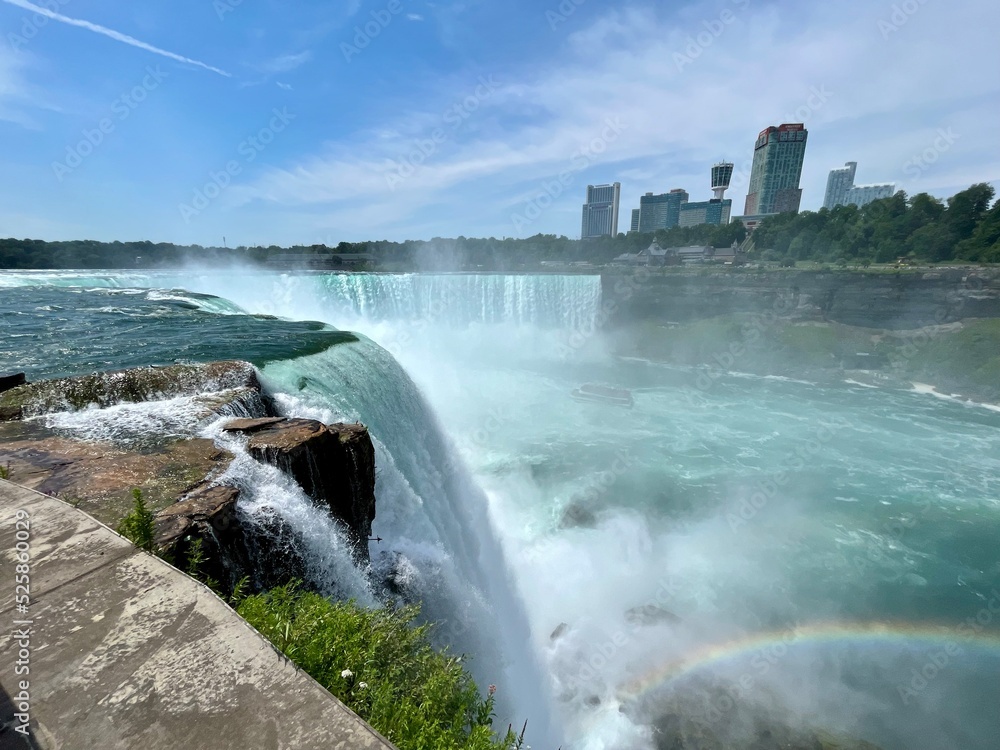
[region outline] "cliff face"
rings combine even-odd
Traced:
[[[375,449],[364,425],[332,425],[275,416],[250,364],[243,362],[223,362],[211,364],[142,369],[20,385],[0,394],[6,420],[0,417],[0,465],[9,471],[11,481],[63,498],[114,528],[131,507],[133,487],[141,490],[149,508],[156,512],[155,546],[178,567],[186,569],[197,544],[204,559],[199,570],[227,589],[246,576],[256,588],[268,588],[295,579],[307,579],[299,541],[279,517],[247,520],[237,510],[239,490],[223,483],[234,456],[211,441],[197,436],[200,427],[224,416],[242,416],[226,425],[227,432],[245,434],[247,453],[286,472],[345,529],[359,563],[368,562],[368,542],[375,513]],[[126,433],[88,435],[66,430],[50,420],[54,413],[168,399],[186,397],[194,418],[186,434],[144,434],[145,422],[117,427]]]
[[[328,506],[332,517],[341,522],[347,532],[359,562],[368,563],[368,543],[375,514],[375,459],[374,446],[365,426],[343,424],[325,425],[315,420],[271,418],[256,420],[237,420],[226,425],[224,430],[249,435],[247,450],[257,460],[276,466],[294,478],[306,493],[315,500]]]
[[[904,272],[892,273],[781,271],[758,272],[740,269],[713,271],[650,271],[639,269],[601,276],[606,321],[613,327],[639,321],[684,322],[734,313],[773,314],[795,320],[819,320],[869,328],[913,329],[966,319],[1000,317],[1000,270],[944,269],[929,273]]]

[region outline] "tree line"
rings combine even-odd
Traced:
[[[142,241],[105,243],[89,240],[51,242],[27,239],[0,239],[0,269],[148,269],[180,266],[192,263],[214,266],[236,264],[264,265],[278,263],[288,255],[326,257],[364,254],[372,260],[350,267],[360,269],[445,271],[450,270],[512,271],[542,269],[545,263],[576,263],[607,264],[622,254],[639,252],[655,240],[664,248],[703,244],[724,248],[743,241],[747,231],[740,222],[720,226],[702,225],[581,240],[543,233],[527,238],[434,238],[430,240],[343,242],[332,248],[325,245],[221,248]],[[793,265],[797,260],[836,263],[888,263],[903,258],[924,262],[968,261],[1000,264],[1000,201],[993,203],[994,189],[986,183],[975,185],[943,201],[924,193],[909,198],[904,191],[866,205],[781,214],[765,219],[755,231],[752,259]]]
[[[756,229],[753,237],[757,254],[765,260],[792,262],[805,260],[838,263],[872,262],[889,263],[902,259],[925,262],[967,261],[985,263],[1000,263],[1000,201],[993,203],[994,189],[990,184],[979,183],[943,201],[923,192],[909,198],[903,191],[860,207],[852,205],[795,214],[781,214],[767,219]]]
[[[0,269],[150,269],[181,266],[187,264],[217,265],[246,264],[258,266],[281,264],[283,258],[297,256],[295,261],[308,266],[308,256],[349,258],[361,254],[372,260],[350,267],[389,270],[422,270],[433,271],[466,270],[506,271],[540,269],[545,262],[606,264],[622,253],[634,253],[649,246],[654,239],[666,247],[693,244],[723,247],[742,240],[747,233],[741,224],[660,230],[654,234],[624,234],[581,241],[557,235],[541,234],[526,238],[434,238],[430,240],[343,242],[332,248],[321,244],[289,247],[269,246],[226,248],[195,245],[185,246],[147,241],[106,243],[91,240],[48,242],[40,240],[0,239]]]

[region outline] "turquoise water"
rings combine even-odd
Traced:
[[[432,618],[446,621],[443,638],[480,654],[481,679],[506,661],[512,712],[546,700],[568,747],[653,747],[650,724],[656,714],[676,705],[710,727],[739,735],[757,714],[844,731],[889,748],[1000,748],[1000,553],[1000,411],[914,391],[713,373],[616,358],[593,325],[600,302],[599,279],[583,277],[272,275],[217,276],[199,271],[187,275],[0,274],[0,371],[24,369],[39,377],[157,362],[242,357],[261,365],[264,381],[289,413],[365,421],[376,438],[380,464],[377,566],[404,560],[407,584],[428,601]],[[726,643],[753,642],[756,635],[822,626],[841,635],[801,639],[793,646],[753,646],[701,664],[697,655]],[[567,395],[581,383],[597,380],[633,389],[635,409],[576,403]],[[644,604],[667,610],[658,623],[638,624],[625,613]],[[879,622],[887,635],[876,642],[860,634]],[[738,696],[738,709],[718,696]],[[335,328],[359,333],[352,342]]]

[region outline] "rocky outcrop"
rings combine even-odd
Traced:
[[[0,376],[0,393],[10,390],[16,387],[24,385],[26,382],[25,373],[18,373],[12,375]]]
[[[238,520],[236,507],[240,492],[232,487],[202,483],[186,494],[178,501],[159,512],[155,520],[155,546],[162,555],[182,569],[188,569],[194,547],[198,542],[203,559],[198,571],[230,589],[239,579],[250,574],[244,537]]]
[[[913,329],[971,318],[1000,318],[1000,274],[995,270],[953,268],[925,274],[911,271],[896,272],[818,271],[688,270],[654,273],[648,271],[607,273],[602,276],[603,306],[612,327],[638,321],[685,322],[735,313],[772,314],[794,320],[822,320],[869,328]]]
[[[360,561],[368,562],[368,543],[375,514],[375,465],[374,446],[365,426],[343,424],[325,425],[315,420],[266,418],[251,420],[236,420],[225,425],[224,430],[248,435],[247,451],[258,460],[276,466],[292,476],[309,496],[328,507],[332,516],[342,523]]]
[[[123,403],[136,403],[203,394],[221,394],[215,401],[218,408],[235,403],[244,405],[260,395],[260,387],[254,367],[247,362],[227,361],[205,364],[177,365],[136,369],[71,378],[50,380],[19,386],[0,394],[0,410],[17,418],[25,418],[58,411],[78,410],[90,407],[102,408]],[[235,417],[245,410],[241,408],[229,411]],[[210,398],[207,406],[212,409],[213,403]]]
[[[629,609],[625,613],[625,617],[626,621],[633,625],[646,626],[662,624],[678,624],[681,620],[677,615],[659,606],[650,604],[640,606]]]
[[[300,539],[279,516],[257,513],[250,522],[238,511],[239,489],[219,483],[235,457],[211,440],[198,437],[201,427],[223,415],[238,417],[227,424],[226,430],[246,436],[248,453],[285,471],[344,528],[359,562],[368,563],[368,542],[375,513],[375,449],[365,426],[323,423],[275,416],[267,397],[263,395],[253,366],[243,361],[151,368],[18,385],[0,396],[0,439],[0,461],[14,482],[64,499],[113,528],[133,509],[133,490],[138,488],[155,517],[155,544],[160,552],[185,571],[199,556],[198,572],[215,580],[225,592],[246,576],[256,591],[297,579],[309,582]],[[183,397],[185,420],[158,434],[141,406],[134,420],[130,409],[112,411],[108,420],[99,411],[78,422],[56,412],[169,399]]]
[[[212,440],[197,438],[164,440],[137,450],[105,441],[81,440],[49,428],[33,420],[0,425],[0,465],[8,467],[11,481],[46,494],[53,495],[73,504],[113,528],[132,508],[132,489],[140,489],[149,507],[155,512],[174,503],[196,484],[225,472],[233,458],[231,454],[217,447]]]

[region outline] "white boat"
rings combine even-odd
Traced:
[[[633,396],[629,390],[598,384],[584,384],[570,394],[577,401],[612,404],[632,408],[634,404]]]

